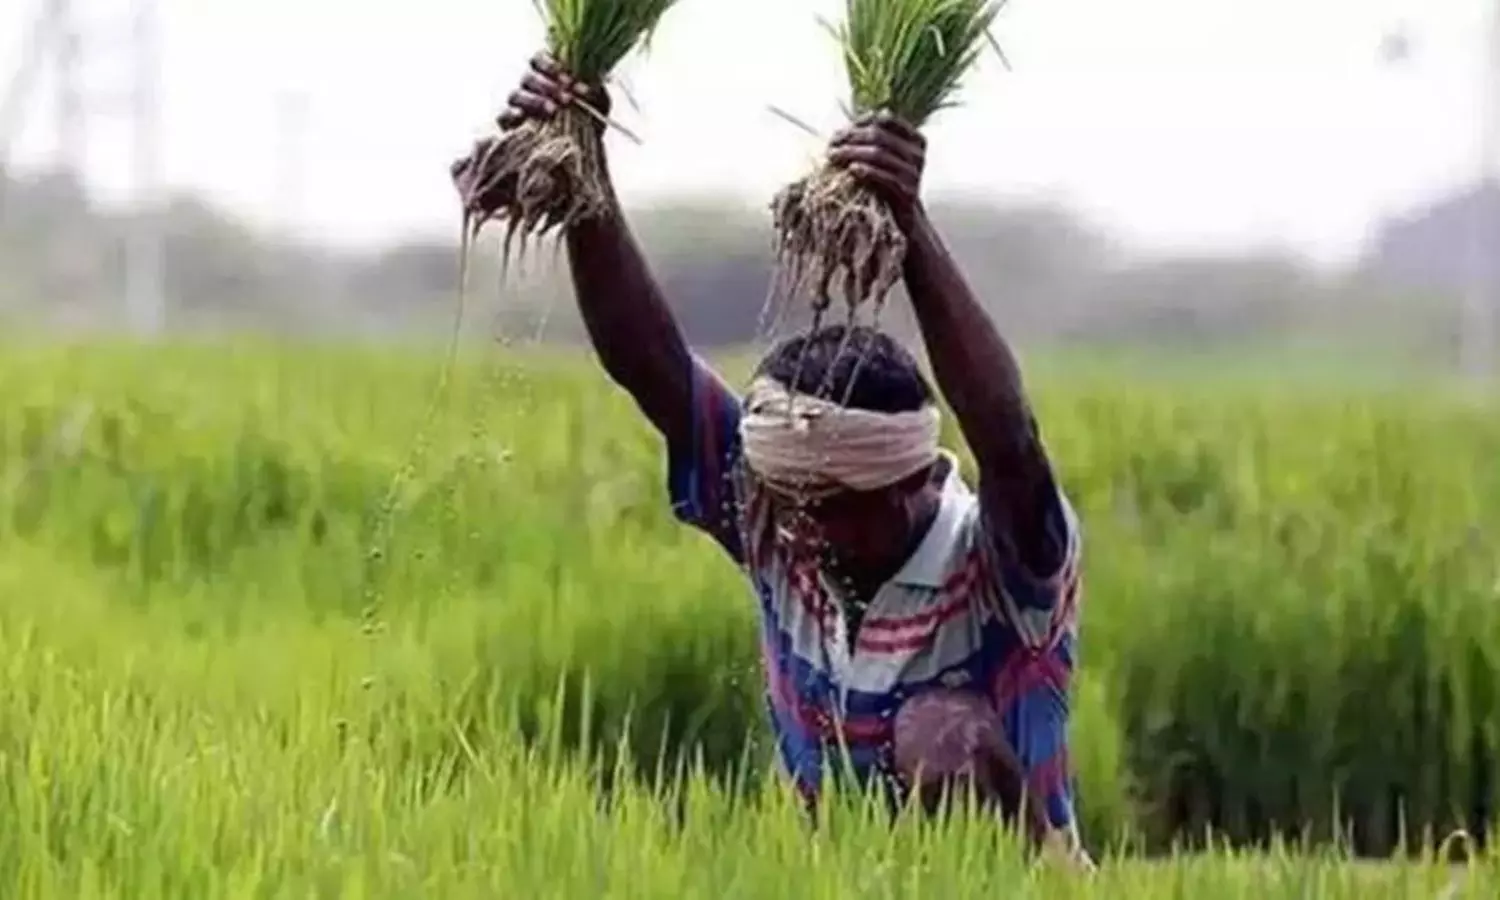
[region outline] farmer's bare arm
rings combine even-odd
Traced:
[[[670,443],[689,440],[692,426],[692,365],[688,346],[618,204],[605,163],[604,179],[615,215],[579,223],[567,230],[565,241],[580,314],[607,375],[631,394],[645,415]],[[549,57],[539,55],[499,119],[500,128],[507,132],[529,121],[547,121],[575,97],[608,114],[609,96],[599,87],[574,84]],[[454,179],[467,200],[471,194],[464,186],[482,178],[483,148],[477,146],[473,155],[454,164]],[[470,201],[479,212],[492,211],[497,203],[481,194]],[[600,158],[604,160],[602,128],[594,137],[601,142]]]
[[[829,158],[883,192],[909,241],[903,274],[938,385],[952,409],[983,475],[981,488],[988,511],[1009,520],[994,523],[1005,532],[1021,562],[1034,573],[1050,575],[1058,564],[1058,550],[1045,525],[1057,501],[1050,466],[1035,427],[1016,357],[979,302],[927,214],[920,197],[921,177],[925,159],[925,140],[912,129],[887,117],[863,120],[835,139]]]
[[[919,211],[911,224],[904,276],[938,386],[951,407],[981,471],[981,487],[991,511],[1005,514],[1011,521],[995,523],[1005,529],[1021,562],[1033,573],[1050,575],[1059,563],[1057,546],[1043,526],[1057,502],[1050,464],[1041,443],[1014,354],[978,300],[925,212]]]
[[[647,418],[672,442],[687,441],[691,432],[692,366],[688,346],[621,212],[613,217],[581,223],[570,229],[566,236],[570,268],[583,321],[607,374],[633,396]]]

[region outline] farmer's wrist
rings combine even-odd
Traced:
[[[575,110],[588,116],[592,125],[592,132],[602,141],[609,129],[608,120],[611,114],[611,107],[607,102],[602,104],[596,103],[591,99],[594,95],[587,97],[581,97],[574,100],[573,105]]]
[[[597,172],[599,184],[605,190],[606,198],[614,207],[619,205],[614,185],[611,167],[607,150],[604,131],[599,131],[594,138],[595,144],[593,148],[598,162]]]
[[[907,240],[907,263],[920,266],[933,259],[933,254],[942,252],[942,242],[925,206],[919,199],[910,204],[900,207],[893,207],[892,212],[898,227]]]
[[[890,205],[891,212],[898,227],[910,242],[914,242],[923,234],[931,231],[930,223],[924,203],[919,196],[903,202]]]

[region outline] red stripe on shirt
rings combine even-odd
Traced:
[[[947,601],[937,607],[909,620],[913,624],[900,626],[902,630],[893,636],[872,635],[867,632],[872,630],[868,624],[862,629],[857,649],[868,652],[888,654],[918,650],[927,645],[941,626],[966,614],[971,608],[967,597],[960,596]],[[890,624],[899,620],[887,620],[882,627],[888,633],[898,627]]]
[[[997,671],[992,682],[992,694],[998,707],[1003,710],[1012,707],[1023,695],[1044,686],[1066,693],[1070,674],[1064,662],[1055,654],[1048,652],[1033,653],[1018,647]]]

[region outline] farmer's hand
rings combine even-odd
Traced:
[[[575,80],[547,53],[541,53],[533,58],[517,89],[509,95],[505,109],[496,120],[501,131],[506,134],[529,122],[548,122],[563,108],[575,102],[585,103],[605,118],[609,115],[612,101],[603,87],[584,84]],[[489,164],[501,139],[490,137],[476,142],[470,154],[452,163],[450,175],[468,210],[482,215],[498,207],[501,201],[494,188],[487,188]],[[604,125],[595,121],[601,133]]]
[[[518,88],[508,98],[507,107],[496,120],[502,132],[510,131],[529,121],[546,121],[551,119],[563,108],[576,102],[585,104],[606,118],[610,113],[611,101],[607,92],[600,86],[588,85],[576,80],[568,73],[548,53],[540,53],[532,59],[529,71],[524,75]],[[604,124],[595,119],[596,128],[602,132]]]
[[[887,114],[881,113],[862,117],[834,137],[829,148],[829,162],[846,170],[880,194],[900,220],[906,222],[921,206],[921,185],[925,164],[926,141],[914,128]]]

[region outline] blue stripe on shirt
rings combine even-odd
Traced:
[[[715,539],[737,563],[743,561],[743,542],[740,534],[734,478],[741,447],[739,432],[740,401],[712,369],[694,355],[690,357],[692,368],[692,430],[689,446],[668,446],[668,485],[673,511],[679,520],[697,528]]]

